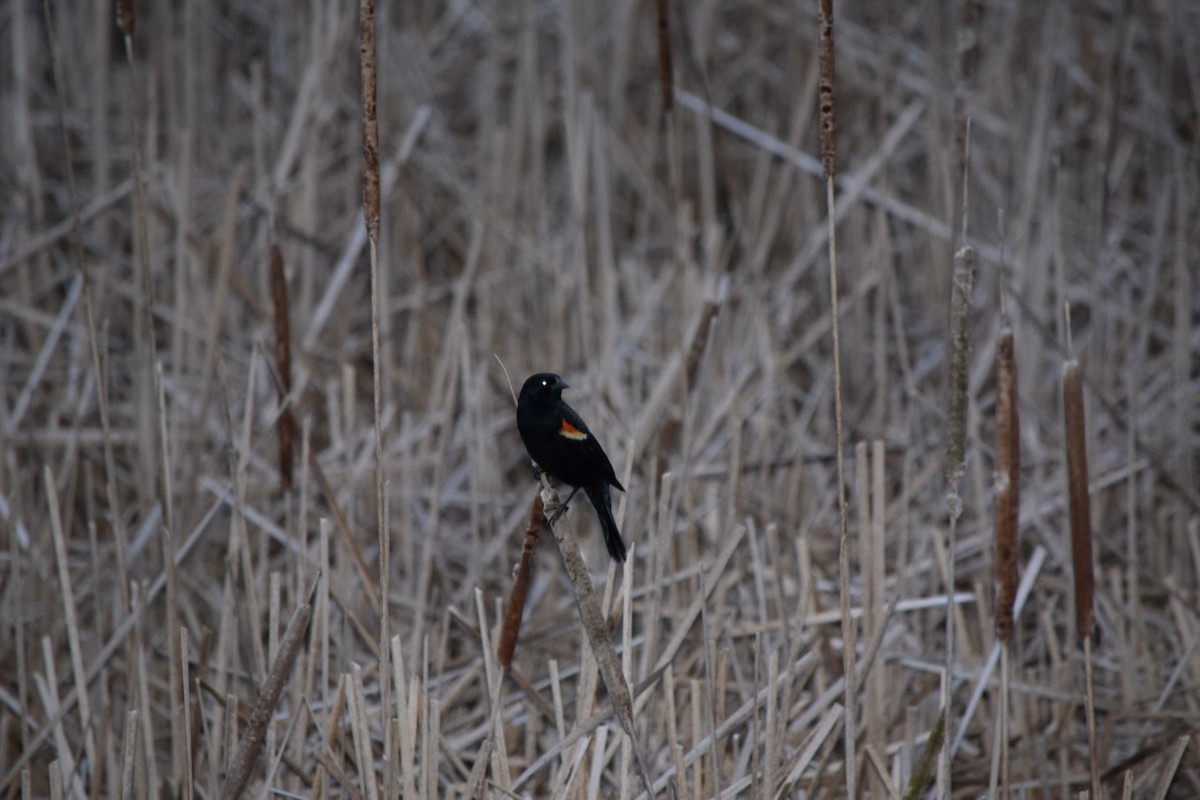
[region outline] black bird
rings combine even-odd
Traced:
[[[610,460],[583,420],[560,396],[568,386],[561,377],[552,373],[538,373],[529,377],[522,387],[517,406],[517,427],[528,453],[541,469],[561,483],[571,486],[572,490],[558,513],[565,509],[578,489],[583,489],[597,512],[609,554],[616,561],[625,562],[626,548],[612,513],[610,486],[625,491],[616,477]]]

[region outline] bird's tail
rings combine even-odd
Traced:
[[[584,488],[598,515],[606,546],[611,557],[618,562],[624,562],[626,558],[626,548],[611,510],[611,492],[608,485],[604,483]]]

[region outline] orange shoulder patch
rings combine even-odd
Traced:
[[[578,441],[582,441],[587,439],[587,434],[571,425],[564,417],[561,421],[559,434],[566,438]]]

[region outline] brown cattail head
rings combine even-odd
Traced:
[[[135,28],[135,16],[133,4],[133,0],[118,0],[117,5],[117,24],[123,35],[128,38],[133,36]]]
[[[374,8],[374,0],[362,0],[360,10],[361,108],[363,132],[364,207],[364,219],[371,245],[377,244],[380,220],[380,189],[378,127],[376,107],[376,58]]]
[[[497,646],[497,658],[502,668],[509,669],[519,636],[521,621],[539,540],[539,535],[545,524],[544,508],[540,490],[536,494],[530,512],[528,524],[524,539],[521,559],[516,569],[501,628]]]
[[[825,180],[830,180],[835,176],[837,141],[835,90],[835,45],[832,0],[819,0],[819,104],[821,156]]]
[[[996,347],[997,385],[995,436],[994,563],[996,585],[995,624],[998,640],[1010,641],[1013,629],[1013,610],[1018,580],[1017,550],[1019,519],[1019,421],[1017,403],[1017,381],[1012,328],[1006,326],[1001,332]]]
[[[277,244],[272,244],[269,253],[269,275],[274,316],[276,370],[279,377],[279,390],[281,401],[286,402],[291,391],[290,332],[290,323],[286,277],[280,249]],[[287,491],[293,484],[294,465],[293,459],[295,432],[295,417],[289,405],[280,415],[277,424],[279,448],[279,465],[281,489]]]
[[[1062,369],[1062,380],[1071,535],[1077,630],[1080,637],[1086,640],[1094,631],[1094,611],[1093,606],[1094,582],[1086,442],[1086,431],[1081,378],[1077,360],[1073,358],[1065,362]]]
[[[670,37],[669,0],[657,0],[656,8],[658,55],[661,99],[664,112],[670,112],[673,108],[673,79],[672,56]]]
[[[952,278],[950,316],[950,353],[948,382],[945,475],[950,492],[956,495],[958,483],[965,469],[965,450],[968,380],[967,369],[969,352],[968,327],[971,297],[975,270],[975,256],[973,248],[968,245],[959,249],[955,256]]]

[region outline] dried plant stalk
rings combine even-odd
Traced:
[[[274,316],[276,370],[279,377],[279,390],[281,402],[289,404],[282,410],[277,423],[280,479],[281,490],[286,491],[292,487],[294,475],[294,461],[293,456],[296,424],[289,398],[292,386],[290,343],[290,324],[286,278],[280,247],[276,244],[271,244],[269,256],[269,274]]]
[[[516,570],[497,644],[497,659],[503,669],[508,670],[511,666],[512,659],[519,636],[522,616],[531,576],[533,570],[540,532],[545,523],[544,507],[540,492],[538,492],[532,504],[523,544],[521,559]]]
[[[629,684],[614,649],[605,616],[596,597],[587,567],[566,515],[562,515],[550,526],[558,545],[564,566],[575,593],[582,623],[592,648],[600,674],[608,690],[614,711],[623,729],[633,745],[634,756],[643,785],[648,795],[654,795],[648,769],[642,749],[636,738],[636,729],[633,722],[633,707]],[[542,502],[556,508],[559,504],[557,493],[549,485],[547,475],[542,473]]]
[[[389,618],[390,534],[387,518],[384,467],[382,451],[382,405],[381,302],[378,248],[380,221],[380,178],[377,110],[376,106],[377,80],[374,0],[361,0],[359,24],[360,42],[361,108],[363,151],[363,216],[370,247],[371,326],[374,435],[374,469],[376,522],[379,547],[378,565],[379,579],[379,665],[381,704],[385,710],[391,707],[389,672],[390,642]],[[388,797],[393,794],[395,777],[393,760],[387,757],[383,778],[383,790]],[[390,754],[393,748],[392,735],[393,727],[385,716],[384,731],[384,753]]]
[[[315,584],[306,601],[295,610],[280,642],[279,651],[265,680],[250,716],[249,722],[230,767],[219,797],[228,799],[240,796],[264,740],[264,734],[306,635],[312,612],[312,605],[316,590]]]
[[[826,211],[828,228],[831,326],[833,352],[836,465],[838,488],[839,544],[839,579],[840,611],[843,642],[842,650],[845,681],[844,743],[846,764],[845,777],[846,794],[852,797],[857,796],[857,764],[856,745],[857,689],[854,664],[855,634],[850,608],[850,570],[847,499],[844,457],[845,434],[842,383],[839,291],[838,286],[834,181],[836,170],[835,44],[832,0],[821,0],[819,7],[819,107],[821,154],[826,187]]]
[[[121,769],[120,773],[121,797],[128,798],[133,796],[133,785],[134,763],[136,758],[138,723],[138,712],[135,708],[127,711],[121,750]],[[30,796],[27,792],[24,796]]]
[[[1086,442],[1086,430],[1083,401],[1082,382],[1077,360],[1072,358],[1065,362],[1062,369],[1062,379],[1070,519],[1075,598],[1076,628],[1081,639],[1091,636],[1094,629],[1094,582]]]
[[[961,7],[962,13],[958,26],[957,49],[957,71],[954,90],[954,125],[955,155],[954,174],[964,176],[963,186],[956,186],[956,206],[961,213],[957,221],[958,228],[955,233],[955,241],[965,241],[967,224],[965,179],[969,154],[969,132],[970,122],[967,110],[967,95],[973,79],[978,53],[978,33],[976,27],[976,0],[963,0]]]
[[[698,370],[709,341],[709,336],[714,322],[719,314],[727,293],[727,281],[723,280],[715,296],[707,300],[702,316],[696,324],[687,352],[685,373],[687,381],[686,385],[689,390],[695,387]]]
[[[997,639],[1010,642],[1014,623],[1013,610],[1018,582],[1017,552],[1019,513],[1019,424],[1013,330],[1007,326],[1001,331],[996,348],[997,378],[996,421],[995,433],[994,568],[996,585],[995,624]]]

